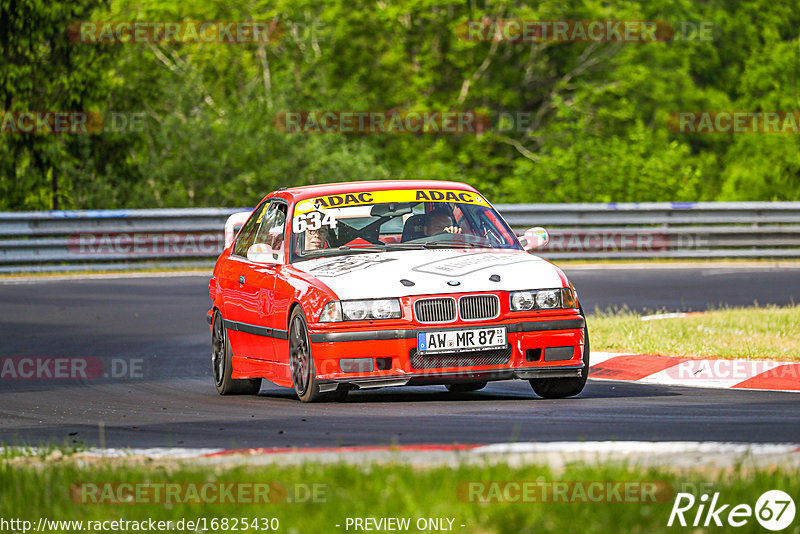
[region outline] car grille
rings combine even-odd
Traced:
[[[415,303],[415,313],[418,322],[425,323],[438,323],[455,321],[456,317],[456,309],[455,300],[451,298],[438,298],[419,300]]]
[[[499,298],[495,295],[475,295],[462,297],[459,301],[459,312],[462,320],[479,320],[496,318],[499,314]]]
[[[436,354],[430,355],[418,354],[416,349],[412,348],[409,353],[412,369],[419,369],[445,368],[464,367],[469,367],[491,365],[501,365],[509,363],[511,354],[511,346],[509,345],[502,349],[469,351],[453,354]]]

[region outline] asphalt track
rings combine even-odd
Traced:
[[[258,397],[219,397],[211,383],[209,332],[204,317],[209,304],[206,276],[41,281],[0,284],[0,302],[3,308],[1,357],[98,357],[107,369],[129,367],[124,377],[77,380],[0,379],[0,442],[15,444],[67,443],[113,447],[271,447],[596,440],[780,442],[800,442],[800,394],[670,387],[590,380],[580,397],[555,401],[536,398],[525,381],[493,382],[482,392],[449,395],[442,387],[411,387],[353,392],[345,403],[309,405],[298,402],[290,390],[265,383]],[[696,311],[718,306],[800,302],[800,268],[728,267],[679,269],[654,267],[645,269],[566,269],[587,310],[625,305],[639,311]]]

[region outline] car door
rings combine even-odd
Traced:
[[[255,299],[259,298],[254,292],[254,288],[246,284],[247,252],[254,242],[270,202],[265,201],[256,208],[250,217],[241,228],[233,245],[229,257],[223,262],[220,272],[219,282],[223,301],[223,314],[228,332],[228,336],[234,356],[238,358],[243,357],[248,351],[246,346],[250,341],[249,337],[244,335],[240,328],[240,324],[247,324],[251,317]]]
[[[242,303],[241,323],[239,327],[241,346],[240,355],[251,359],[275,361],[274,341],[275,337],[273,319],[275,304],[274,294],[276,275],[282,263],[283,254],[278,264],[260,262],[248,257],[243,259],[241,276],[242,294],[247,296]],[[287,207],[285,200],[273,199],[267,208],[265,214],[252,244],[268,245],[275,250],[283,250]]]

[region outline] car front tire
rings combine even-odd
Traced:
[[[584,347],[583,358],[584,364],[580,377],[572,378],[548,378],[530,379],[529,381],[534,392],[541,397],[548,399],[557,399],[575,396],[582,392],[585,386],[588,376],[590,364],[589,362],[590,346],[588,332],[588,328],[584,326]]]
[[[330,397],[320,392],[315,370],[306,320],[301,308],[297,307],[291,314],[288,333],[289,343],[290,366],[293,386],[298,397],[303,402],[317,402]]]

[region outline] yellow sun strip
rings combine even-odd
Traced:
[[[317,210],[323,210],[327,208],[334,208],[369,205],[396,202],[416,202],[463,203],[483,205],[488,204],[479,194],[467,191],[459,190],[433,189],[405,189],[403,190],[392,190],[368,191],[316,197],[298,202],[295,206],[295,216]]]

